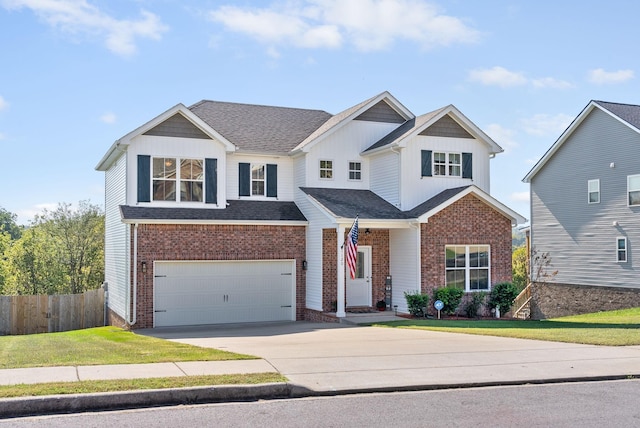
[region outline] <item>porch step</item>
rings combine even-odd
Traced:
[[[404,320],[404,318],[395,315],[393,311],[377,311],[379,312],[365,313],[347,313],[346,317],[339,318],[339,322],[342,324],[353,325],[371,324],[373,323],[393,321],[400,320]]]

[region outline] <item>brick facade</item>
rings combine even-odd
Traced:
[[[306,305],[305,272],[301,267],[306,255],[306,226],[224,225],[168,225],[144,224],[138,226],[137,322],[133,328],[153,328],[153,261],[191,260],[253,260],[296,259],[296,319],[303,320]],[[146,272],[142,272],[141,264],[144,260],[147,266]],[[131,247],[133,252],[133,229],[132,231]]]
[[[422,292],[432,296],[433,290],[444,286],[446,282],[445,269],[445,245],[489,245],[491,258],[490,264],[491,276],[491,284],[496,284],[502,282],[512,282],[512,255],[511,220],[489,206],[472,194],[466,196],[429,218],[428,223],[421,224],[421,256],[422,260],[421,273],[422,280],[421,287]]]
[[[640,289],[582,285],[546,283],[533,283],[531,290],[531,319],[545,319],[580,314],[622,309],[636,307],[640,307]]]
[[[385,290],[385,281],[386,277],[389,273],[389,231],[386,229],[370,229],[369,235],[364,231],[368,230],[361,228],[359,233],[358,242],[358,246],[371,246],[371,261],[372,307],[379,300],[384,300]],[[337,245],[337,233],[336,229],[323,229],[323,300],[322,307],[325,312],[335,312],[335,305],[337,301],[337,271],[336,267],[337,259],[336,251]],[[345,231],[345,240],[349,231]]]

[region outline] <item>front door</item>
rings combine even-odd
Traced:
[[[371,306],[371,297],[372,293],[371,284],[371,246],[358,246],[358,251],[356,263],[355,279],[352,279],[347,268],[346,273],[346,307]],[[346,259],[345,264],[346,267]]]

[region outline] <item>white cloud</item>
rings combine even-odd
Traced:
[[[9,104],[6,101],[1,95],[0,97],[0,111],[4,110],[4,109],[8,108]]]
[[[129,56],[136,52],[136,39],[143,38],[158,40],[168,29],[155,14],[144,10],[140,12],[141,18],[134,20],[119,20],[105,13],[85,0],[0,0],[5,9],[15,9],[28,8],[48,24],[64,32],[75,35],[80,34],[102,38],[107,48],[118,55]]]
[[[510,197],[511,201],[516,202],[529,202],[530,197],[530,193],[528,191],[525,191],[521,192],[515,192],[511,193]]]
[[[107,112],[101,116],[100,119],[103,122],[108,124],[112,124],[116,122],[117,118],[115,114],[111,112]]]
[[[512,130],[505,128],[498,124],[490,124],[484,128],[485,132],[498,144],[503,148],[505,154],[518,146],[518,143],[513,139],[514,133]]]
[[[633,70],[625,69],[627,70],[610,71],[606,71],[601,68],[597,68],[599,69],[590,70],[588,74],[588,81],[595,84],[614,84],[621,83],[625,82],[634,78],[634,74]]]
[[[575,86],[569,82],[550,77],[530,79],[526,77],[524,73],[511,71],[501,66],[495,66],[491,68],[480,68],[469,71],[468,76],[469,80],[477,82],[487,86],[498,86],[504,88],[518,86],[531,85],[536,88],[568,89]]]
[[[494,66],[493,68],[487,69],[477,69],[469,71],[469,79],[472,81],[476,81],[488,86],[499,86],[504,88],[523,85],[527,84],[528,80],[521,72],[513,72],[499,66]]]
[[[566,129],[572,121],[574,117],[564,114],[551,115],[547,114],[537,114],[529,118],[523,119],[520,122],[522,127],[526,133],[538,136],[554,136],[559,137]]]
[[[278,4],[274,4],[268,8],[245,8],[233,6],[222,6],[208,13],[211,20],[222,24],[230,31],[244,34],[266,44],[288,45],[304,48],[338,48],[346,44],[351,44],[361,51],[375,51],[389,48],[396,42],[401,40],[413,42],[424,48],[430,48],[458,43],[470,43],[478,41],[480,34],[458,18],[442,14],[436,7],[422,0],[301,0]]]

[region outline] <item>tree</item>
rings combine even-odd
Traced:
[[[12,240],[15,240],[20,238],[22,230],[16,223],[17,215],[12,213],[1,207],[0,208],[0,232],[3,230],[9,234]]]
[[[526,246],[520,246],[513,251],[512,256],[512,277],[513,283],[519,291],[523,290],[526,286],[528,282],[528,265],[529,261],[527,255],[527,250]]]
[[[81,201],[77,210],[73,211],[70,204],[66,203],[59,204],[55,211],[44,210],[44,214],[36,217],[35,223],[55,244],[59,263],[63,266],[69,281],[69,293],[74,294],[99,287],[102,282],[104,270],[103,266],[104,254],[104,217],[99,206],[91,204],[87,201]]]

